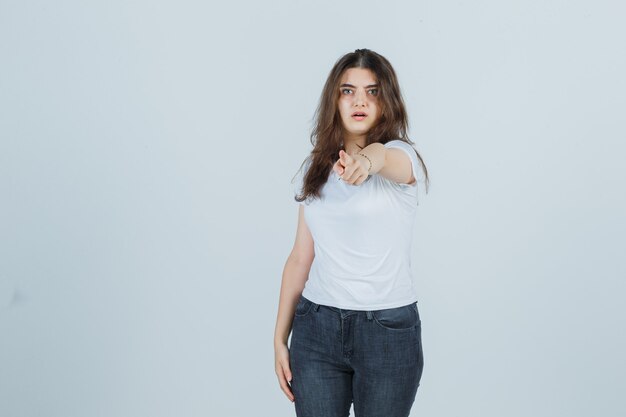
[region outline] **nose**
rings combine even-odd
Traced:
[[[365,94],[364,92],[356,90],[358,91],[355,94],[354,106],[362,106],[366,103]]]

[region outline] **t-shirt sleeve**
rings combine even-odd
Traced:
[[[405,152],[408,156],[410,158],[413,176],[417,179],[413,184],[399,183],[392,181],[386,181],[389,183],[400,192],[401,198],[412,206],[419,205],[418,196],[418,185],[425,182],[425,176],[423,172],[421,163],[414,148],[408,143],[401,140],[391,140],[383,145],[387,148],[398,148]]]
[[[408,143],[401,140],[393,140],[383,144],[387,148],[398,148],[404,151],[409,157],[411,161],[412,171],[413,175],[416,179],[416,182],[410,184],[406,184],[398,183],[402,186],[413,187],[417,187],[418,183],[425,181],[425,178],[421,163],[418,157],[414,148]]]

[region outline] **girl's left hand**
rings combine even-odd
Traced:
[[[339,158],[333,166],[333,170],[339,175],[340,179],[351,185],[360,185],[366,180],[369,174],[367,169],[368,165],[366,158],[359,156],[351,156],[343,150],[339,150]]]

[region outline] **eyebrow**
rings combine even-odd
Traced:
[[[342,84],[341,83],[340,87],[344,87],[357,88],[354,85],[346,83]],[[368,85],[364,88],[378,87],[378,84],[369,84],[371,85]]]

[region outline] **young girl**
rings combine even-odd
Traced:
[[[416,395],[423,369],[421,326],[410,261],[412,232],[417,207],[418,184],[428,185],[428,174],[422,159],[407,138],[407,115],[394,70],[385,57],[366,49],[359,49],[340,58],[331,70],[322,93],[311,138],[315,147],[302,165],[296,186],[299,214],[295,243],[284,268],[275,333],[275,369],[281,389],[293,403],[298,417],[346,417],[353,402],[355,416],[388,417],[408,416]]]

